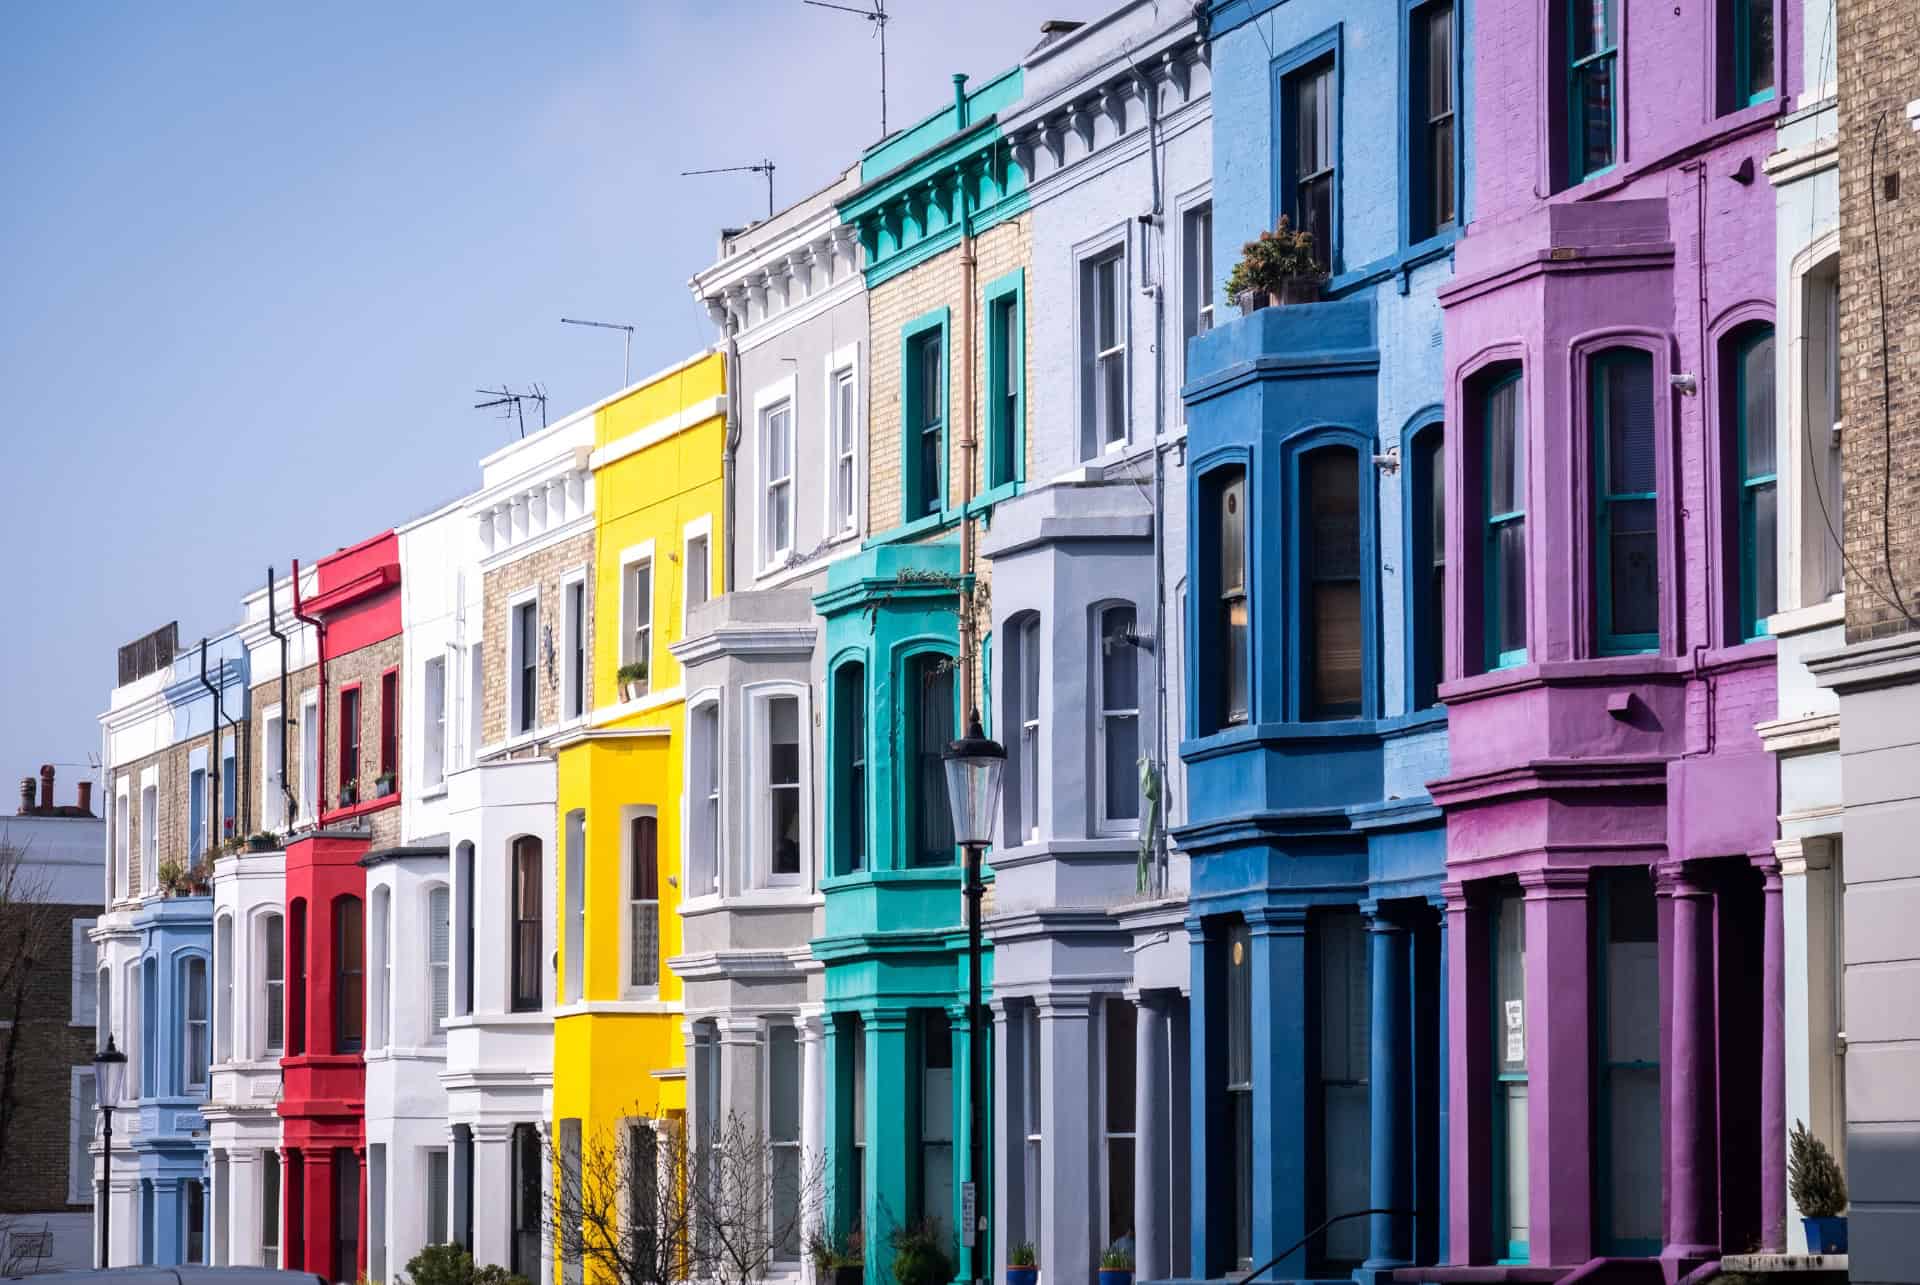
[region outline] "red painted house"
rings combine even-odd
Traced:
[[[398,676],[402,648],[398,537],[390,531],[324,558],[316,565],[317,591],[294,608],[318,633],[320,657],[318,755],[321,768],[317,826],[289,842],[286,854],[286,1051],[279,1113],[283,1120],[285,1266],[350,1283],[366,1270],[365,1003],[365,872],[359,861],[372,847],[393,842],[399,832]]]

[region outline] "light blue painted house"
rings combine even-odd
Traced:
[[[1435,291],[1447,278],[1466,191],[1464,15],[1448,0],[1233,0],[1212,5],[1214,261],[1223,280],[1248,240],[1283,216],[1312,233],[1328,277],[1319,303],[1264,308],[1224,322],[1188,345],[1183,393],[1188,426],[1187,819],[1174,836],[1190,854],[1192,1234],[1188,1275],[1212,1280],[1269,1263],[1268,1278],[1384,1277],[1395,1267],[1444,1261],[1444,826],[1424,784],[1447,771],[1446,716],[1438,701],[1444,584],[1441,317]],[[1343,1218],[1371,1207],[1413,1212]]]

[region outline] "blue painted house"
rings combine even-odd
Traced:
[[[1255,310],[1192,340],[1187,356],[1189,559],[1186,740],[1189,821],[1175,835],[1191,856],[1192,1277],[1217,1279],[1283,1257],[1267,1278],[1383,1277],[1395,1267],[1443,1261],[1443,823],[1424,785],[1447,770],[1446,720],[1437,699],[1444,581],[1441,318],[1435,291],[1447,278],[1465,193],[1463,15],[1447,0],[1235,0],[1212,5],[1214,259],[1223,278],[1246,241],[1284,216],[1312,234],[1327,277],[1318,303]],[[1372,1208],[1419,1212],[1342,1218]]]

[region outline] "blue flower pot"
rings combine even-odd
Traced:
[[[1036,1285],[1038,1277],[1038,1266],[1009,1266],[1006,1271],[1006,1279],[1007,1285]]]
[[[1844,1254],[1848,1252],[1848,1228],[1846,1215],[1822,1217],[1802,1217],[1809,1253],[1822,1254]]]
[[[1103,1269],[1098,1270],[1098,1285],[1133,1285],[1134,1273],[1131,1269]]]

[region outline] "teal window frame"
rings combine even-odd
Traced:
[[[1619,159],[1619,22],[1620,0],[1568,0],[1565,58],[1568,146],[1567,168],[1571,186],[1612,170]],[[1584,143],[1589,134],[1587,114],[1580,88],[1590,69],[1605,65],[1608,156],[1606,163],[1587,168]],[[1608,37],[1587,54],[1577,56],[1574,34],[1579,28],[1582,7],[1586,7],[1589,20],[1595,3],[1606,6]]]
[[[1651,491],[1615,492],[1608,489],[1611,470],[1610,436],[1605,404],[1606,376],[1610,370],[1641,362],[1648,368],[1650,401],[1652,388],[1652,354],[1638,347],[1610,348],[1596,354],[1588,361],[1588,421],[1594,482],[1595,597],[1598,623],[1598,647],[1601,655],[1614,656],[1657,651],[1659,643],[1658,628],[1651,632],[1620,633],[1613,630],[1612,559],[1613,512],[1617,505],[1646,502],[1654,505],[1657,559],[1659,523],[1656,462],[1656,489]],[[1648,446],[1658,454],[1658,433],[1654,404],[1648,407],[1649,428],[1655,439]]]
[[[932,666],[948,665],[948,683],[952,707],[948,712],[949,735],[959,734],[959,691],[957,658],[942,649],[919,649],[902,657],[896,704],[900,729],[899,762],[907,767],[911,784],[902,793],[905,814],[900,851],[908,868],[937,869],[958,865],[958,847],[950,843],[944,854],[922,843],[927,808],[939,810],[934,822],[951,838],[951,820],[945,789],[944,770],[924,771],[925,755],[939,755],[947,748],[944,740],[931,749],[923,742],[926,730],[922,715],[925,704],[919,685]]]
[[[1775,332],[1771,325],[1754,325],[1737,336],[1731,347],[1733,372],[1732,405],[1735,422],[1734,456],[1738,479],[1740,600],[1740,639],[1748,642],[1768,637],[1768,618],[1779,605],[1779,562],[1776,547],[1774,561],[1774,602],[1770,611],[1760,611],[1757,592],[1759,552],[1757,529],[1758,497],[1762,491],[1773,494],[1775,506],[1775,540],[1777,545],[1779,516],[1777,479],[1778,405],[1774,405],[1776,444],[1772,470],[1750,474],[1746,470],[1749,425],[1747,413],[1747,370],[1749,353],[1762,342],[1774,342]],[[1775,383],[1769,379],[1763,385],[1771,395],[1775,390]]]
[[[942,514],[946,509],[950,419],[951,361],[949,309],[944,307],[925,313],[901,328],[902,523],[911,523]],[[934,403],[940,408],[937,423],[922,418],[928,403],[922,384],[922,352],[929,341],[939,344],[939,390]],[[926,478],[920,459],[921,440],[929,433],[939,434],[937,477]]]
[[[1613,1060],[1610,1054],[1610,972],[1609,951],[1614,892],[1617,880],[1640,872],[1621,870],[1599,872],[1593,883],[1594,925],[1594,998],[1593,1035],[1596,1118],[1595,1135],[1597,1194],[1596,1208],[1599,1237],[1607,1254],[1628,1257],[1656,1257],[1662,1248],[1660,1239],[1614,1238],[1611,1223],[1614,1158],[1611,1131],[1612,1107],[1611,1076],[1618,1071],[1659,1071],[1660,1062],[1635,1059]]]
[[[870,785],[868,719],[867,661],[857,654],[843,659],[831,669],[829,722],[832,744],[829,756],[832,834],[830,847],[832,875],[839,876],[856,874],[867,870],[871,862]]]
[[[1733,102],[1736,108],[1757,105],[1774,100],[1777,92],[1775,60],[1779,28],[1775,13],[1767,59],[1768,84],[1761,90],[1752,89],[1755,69],[1752,18],[1756,0],[1731,0],[1730,26],[1733,50]],[[1771,13],[1774,0],[1759,0]]]
[[[1515,434],[1522,451],[1521,482],[1524,502],[1526,428],[1523,371],[1517,369],[1490,382],[1477,398],[1480,409],[1483,547],[1481,578],[1485,667],[1491,672],[1524,664],[1529,656],[1527,647],[1499,649],[1497,624],[1501,602],[1499,586],[1505,583],[1498,539],[1504,527],[1518,522],[1524,535],[1527,511],[1524,503],[1518,509],[1496,512],[1491,509],[1493,436],[1487,411],[1495,395],[1510,384],[1517,386],[1516,401]],[[1524,635],[1526,613],[1523,599],[1522,616]]]
[[[1024,269],[1016,269],[988,283],[983,290],[983,315],[986,325],[987,444],[985,478],[988,491],[1024,484],[1026,408],[1025,352],[1026,324]],[[1011,330],[1005,327],[1011,312]]]

